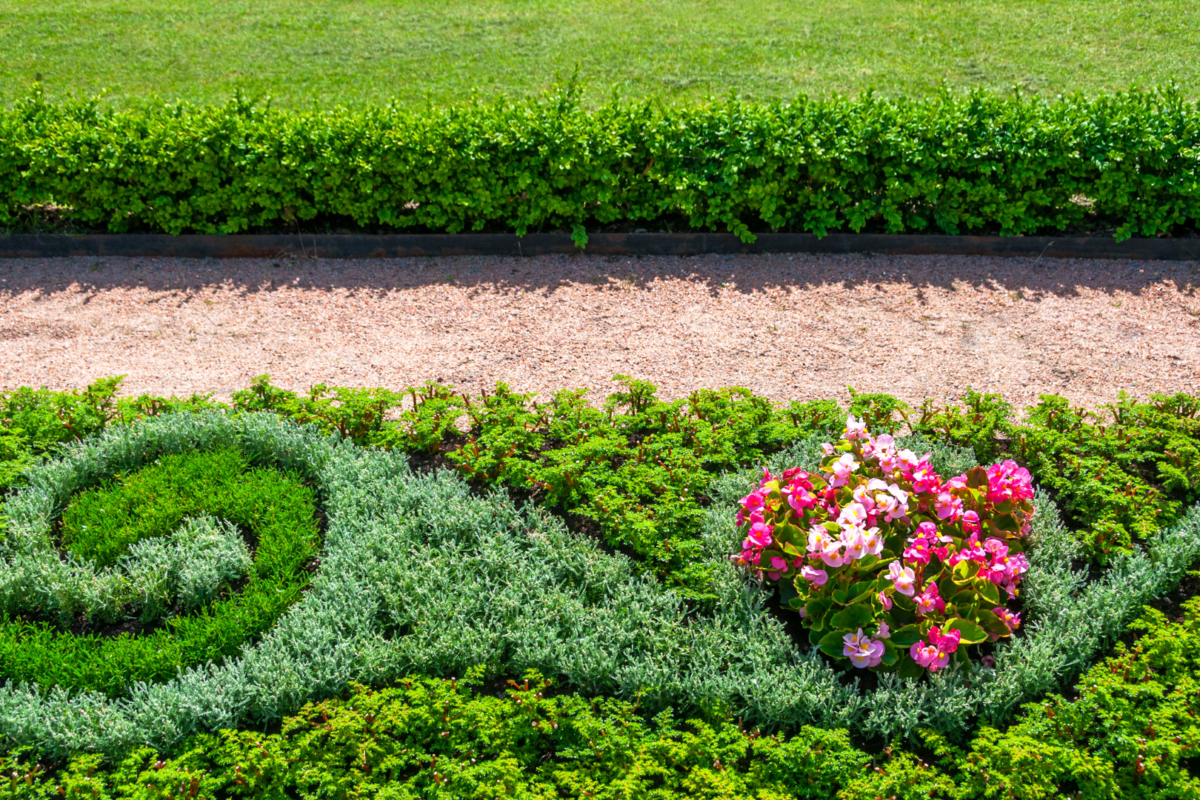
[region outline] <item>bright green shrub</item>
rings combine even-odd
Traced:
[[[1175,232],[1200,220],[1200,130],[1196,106],[1172,90],[1055,98],[946,93],[925,99],[799,98],[789,104],[749,105],[732,99],[697,108],[665,107],[648,101],[610,104],[587,112],[571,86],[530,101],[410,111],[399,107],[291,113],[255,105],[238,96],[222,107],[158,105],[127,111],[104,109],[97,102],[51,106],[38,93],[0,114],[0,225],[22,225],[30,208],[53,202],[67,224],[130,231],[229,233],[316,219],[362,227],[454,232],[465,230],[570,230],[581,245],[588,229],[616,223],[731,231],[750,241],[755,230],[856,231],[1029,234],[1091,226],[1114,228],[1118,239]]]
[[[189,398],[163,398],[145,395],[134,398],[117,398],[123,376],[98,379],[84,389],[59,391],[22,387],[10,392],[0,392],[0,491],[10,487],[34,457],[53,452],[60,446],[96,434],[113,422],[123,422],[176,410],[197,410],[214,406],[208,395],[194,395]]]
[[[911,427],[916,431],[973,447],[981,459],[995,458],[1004,451],[1024,464],[1043,487],[1052,491],[1070,521],[1078,525],[1090,555],[1102,561],[1129,550],[1131,544],[1178,520],[1186,508],[1200,500],[1200,399],[1186,394],[1152,395],[1149,403],[1140,403],[1123,395],[1117,402],[1093,412],[1071,407],[1065,398],[1045,394],[1023,422],[1015,421],[1012,407],[994,395],[984,395],[968,390],[961,405],[951,404],[939,408],[928,401]]]
[[[648,720],[632,702],[548,694],[549,684],[536,677],[510,682],[503,698],[475,692],[471,682],[412,677],[377,692],[357,687],[347,699],[313,703],[284,721],[280,734],[233,730],[193,737],[169,755],[144,747],[112,761],[81,754],[57,771],[18,750],[4,759],[0,798],[66,797],[141,800],[165,796],[224,797],[417,797],[778,798],[941,798],[945,800],[1037,800],[1053,798],[1186,800],[1200,796],[1189,762],[1200,743],[1200,725],[1194,713],[1200,690],[1200,599],[1192,599],[1178,623],[1151,609],[1135,627],[1147,632],[1131,646],[1122,645],[1080,679],[1074,701],[1055,696],[1026,706],[1017,722],[1005,731],[986,726],[965,746],[957,748],[933,733],[925,734],[926,758],[904,750],[898,741],[872,757],[851,744],[846,731],[803,727],[790,736],[770,736],[723,719],[692,719],[681,725],[669,712]]]
[[[1200,722],[1195,715],[1200,696],[1200,598],[1185,602],[1185,617],[1170,623],[1162,613],[1151,609],[1131,628],[1146,631],[1131,647],[1119,642],[1113,655],[1090,669],[1077,684],[1075,700],[1054,696],[1025,707],[1022,720],[1004,732],[985,727],[965,752],[954,749],[933,737],[945,764],[959,772],[958,798],[1030,798],[1057,797],[1077,791],[1083,798],[1127,798],[1131,800],[1178,800],[1200,797],[1200,776],[1193,775],[1195,751],[1200,745]]]
[[[314,425],[323,431],[336,433],[359,444],[366,444],[375,440],[383,430],[391,412],[401,407],[405,395],[382,389],[365,389],[330,387],[323,383],[313,386],[305,398],[269,384],[269,376],[263,375],[252,380],[250,388],[232,393],[233,407],[240,411],[271,410],[304,425]]]
[[[140,748],[115,763],[102,765],[94,757],[78,756],[58,773],[30,775],[35,766],[19,755],[4,763],[4,774],[20,776],[7,787],[0,780],[0,799],[19,795],[12,789],[19,786],[26,797],[157,799],[167,794],[197,797],[400,798],[517,797],[663,798],[826,798],[863,767],[868,758],[851,746],[846,732],[804,728],[791,737],[773,737],[724,721],[693,720],[681,725],[668,712],[646,721],[631,702],[570,696],[545,697],[549,684],[536,677],[509,684],[504,697],[481,696],[459,681],[411,678],[390,689],[370,692],[358,686],[349,698],[308,705],[285,721],[279,734],[228,731],[195,737],[166,759],[150,748]]]
[[[584,391],[562,391],[540,406],[532,395],[514,393],[504,384],[475,400],[454,395],[451,388],[430,384],[422,390],[411,390],[414,406],[401,414],[399,423],[369,438],[372,443],[423,453],[437,452],[447,440],[466,439],[446,454],[473,483],[504,486],[530,494],[548,507],[593,521],[606,542],[640,558],[643,567],[691,599],[712,602],[713,564],[702,557],[703,549],[697,538],[707,487],[716,472],[754,463],[799,438],[841,425],[838,406],[829,402],[797,403],[783,410],[743,389],[702,390],[674,403],[658,400],[654,385],[619,375],[620,389],[609,396],[601,409],[589,405]],[[293,413],[287,400],[260,406]],[[469,426],[465,437],[454,424],[461,419]],[[267,384],[259,389],[260,396],[275,397]]]

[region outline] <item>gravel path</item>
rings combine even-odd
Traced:
[[[846,387],[892,393],[912,403],[961,391],[968,384],[1028,406],[1041,393],[1059,393],[1085,405],[1109,402],[1123,389],[1142,398],[1151,392],[1200,391],[1200,263],[996,259],[969,257],[776,256],[460,258],[362,261],[270,260],[80,259],[0,261],[0,390],[23,385],[76,388],[102,375],[127,374],[127,393],[181,394],[210,391],[223,398],[263,372],[285,387],[303,390],[314,384],[399,387],[440,379],[475,393],[501,380],[524,392],[585,386],[603,396],[617,372],[650,379],[670,398],[695,388],[741,385],[777,400],[846,397]]]

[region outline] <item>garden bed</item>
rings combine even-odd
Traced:
[[[322,389],[308,396],[286,392],[262,378],[223,406],[208,399],[116,398],[116,380],[75,392],[21,390],[0,396],[0,448],[4,461],[5,642],[30,633],[12,629],[13,616],[43,604],[33,629],[55,632],[47,612],[155,616],[184,643],[197,623],[265,579],[261,538],[253,537],[251,578],[222,577],[208,601],[106,611],[106,591],[126,598],[142,563],[121,554],[152,545],[197,512],[223,519],[257,503],[256,481],[280,481],[313,494],[322,520],[321,559],[306,590],[285,597],[282,615],[242,638],[236,653],[183,651],[176,676],[137,673],[147,662],[132,654],[126,686],[78,669],[73,693],[30,675],[0,690],[0,727],[13,796],[232,797],[246,792],[316,797],[343,787],[371,797],[386,786],[393,796],[696,796],[699,791],[813,797],[1037,797],[1048,791],[1097,797],[1192,797],[1198,792],[1190,749],[1200,745],[1200,727],[1188,712],[1200,643],[1200,611],[1185,595],[1200,545],[1200,399],[1162,395],[1086,413],[1053,396],[1021,414],[995,396],[969,392],[957,402],[912,408],[886,395],[853,395],[848,409],[828,400],[778,406],[741,390],[699,391],[680,401],[661,401],[650,384],[627,379],[599,408],[572,390],[536,400],[501,386],[473,398],[436,383],[408,390]],[[995,663],[965,657],[898,679],[895,662],[856,666],[813,650],[796,613],[777,607],[776,590],[732,563],[744,535],[733,516],[767,469],[818,468],[824,442],[841,437],[848,417],[918,453],[929,451],[931,468],[976,484],[974,466],[1011,458],[1030,470],[1037,487],[1025,550],[1020,629],[988,649]],[[176,477],[196,467],[188,459],[227,461],[233,502],[190,496]],[[49,566],[31,570],[46,545],[79,550],[59,584],[104,590],[45,592]],[[52,663],[58,675],[87,662],[86,636]],[[16,678],[19,648],[0,649],[0,676]],[[277,512],[264,508],[237,522],[241,530]],[[155,633],[112,637],[135,649]]]

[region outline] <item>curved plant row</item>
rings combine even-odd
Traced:
[[[1134,439],[1121,425],[1159,430],[1138,440],[1145,450],[1168,440],[1179,481],[1154,486],[1169,503],[1163,525],[1107,553],[1062,523],[1052,498],[1039,490],[1022,593],[1027,624],[1021,634],[996,646],[993,664],[973,671],[952,667],[915,682],[881,674],[876,685],[853,681],[789,635],[771,612],[775,592],[747,581],[727,556],[742,543],[733,517],[763,470],[816,469],[825,441],[845,416],[831,403],[796,404],[782,409],[736,389],[659,402],[650,385],[630,380],[601,409],[590,408],[580,392],[561,393],[544,406],[505,389],[475,401],[432,386],[405,396],[380,390],[314,390],[305,397],[283,392],[263,379],[223,410],[209,400],[115,399],[115,380],[72,393],[20,390],[0,398],[13,491],[5,498],[3,551],[9,588],[0,635],[0,730],[13,755],[13,792],[49,786],[35,762],[95,751],[104,761],[75,760],[61,780],[124,796],[117,784],[144,769],[148,744],[165,779],[191,767],[170,760],[184,749],[203,762],[192,789],[221,776],[213,760],[242,733],[346,693],[352,684],[419,686],[421,697],[442,696],[444,726],[456,718],[448,708],[494,702],[430,677],[462,678],[482,687],[534,672],[562,690],[600,699],[551,698],[545,712],[585,722],[588,713],[638,734],[616,759],[633,759],[643,745],[660,758],[680,736],[730,782],[797,781],[799,772],[763,773],[771,754],[816,748],[789,769],[808,769],[804,780],[858,792],[862,753],[892,739],[893,774],[926,768],[895,748],[921,740],[926,763],[939,752],[945,772],[899,782],[944,792],[969,773],[953,759],[999,758],[982,744],[1028,703],[1064,687],[1121,634],[1146,604],[1172,590],[1200,554],[1200,511],[1188,511],[1195,402],[1184,396],[1118,404],[1117,437]],[[276,615],[264,620],[235,647],[176,661],[177,674],[137,673],[136,644],[157,636],[181,653],[198,653],[196,618],[252,595],[263,537],[252,531],[264,509],[242,516],[224,497],[250,493],[258,480],[292,481],[319,505],[324,537],[321,553]],[[988,447],[1008,452],[1003,430],[1016,424],[995,397],[985,414],[966,406],[926,410],[919,420],[892,397],[853,395],[850,406],[877,430],[890,430],[944,475],[968,473]],[[405,746],[387,770],[413,786],[444,787],[472,757],[505,788],[561,780],[520,760],[544,745],[553,765],[576,764],[578,781],[587,762],[614,769],[592,736],[591,755],[552,739],[535,746],[522,737],[467,746],[475,727],[449,752],[428,744]],[[130,680],[120,685],[83,675],[70,692],[61,666],[83,661],[95,642],[69,627],[80,608],[83,619],[140,615],[165,627],[126,638]],[[187,468],[212,471],[210,462],[230,465],[230,482],[200,498],[181,489]],[[311,774],[255,767],[294,792],[330,790],[315,754]],[[232,565],[207,583],[181,578],[172,548],[187,548],[196,565]],[[1155,757],[1176,792],[1188,764],[1182,740]],[[51,650],[41,667],[27,655],[31,633],[80,645]],[[72,591],[28,592],[29,581],[64,563],[74,570],[54,576]],[[1060,435],[1086,449],[1092,420],[1075,411],[1076,423]],[[560,517],[488,489],[495,484],[560,511]],[[35,555],[59,540],[77,560],[64,562]],[[743,756],[722,762],[712,742],[748,746]],[[364,703],[395,703],[396,697],[359,690],[350,712]],[[206,586],[208,606],[182,601],[192,585]],[[819,755],[827,746],[846,755],[836,770]],[[392,726],[372,748],[413,733]],[[1121,783],[1115,762],[1097,787]],[[428,772],[405,758],[430,753]],[[317,714],[346,715],[336,701]],[[686,561],[671,555],[672,543],[689,550]],[[625,519],[636,521],[637,536],[625,538]],[[99,785],[79,777],[99,766]],[[551,717],[546,733],[571,726]],[[1053,460],[1030,465],[1050,475]]]
[[[235,98],[222,107],[160,105],[118,112],[94,102],[59,106],[47,103],[36,89],[30,98],[0,112],[0,227],[35,228],[47,208],[66,226],[128,231],[231,233],[264,227],[294,229],[302,220],[343,227],[444,232],[569,230],[582,246],[590,229],[613,225],[732,231],[751,242],[755,231],[858,231],[1029,234],[1084,229],[1111,232],[1119,239],[1186,232],[1200,222],[1200,113],[1173,90],[1056,98],[1005,97],[979,92],[909,100],[827,98],[758,106],[729,101],[699,108],[667,108],[648,102],[581,108],[577,88],[567,87],[526,103],[410,111],[395,107],[313,113],[279,111]]]

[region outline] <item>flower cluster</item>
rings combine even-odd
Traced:
[[[1028,567],[1022,548],[1033,512],[1031,476],[1012,460],[946,479],[933,469],[928,455],[898,448],[891,435],[870,436],[862,422],[850,416],[840,443],[823,445],[825,455],[817,473],[792,468],[777,476],[765,471],[758,489],[742,499],[736,522],[745,532],[742,552],[734,558],[761,578],[779,583],[790,606],[803,616],[812,642],[831,657],[848,659],[857,668],[895,669],[908,676],[944,668],[953,660],[967,661],[965,646],[1010,636],[1020,623],[1018,614],[1006,608]]]

